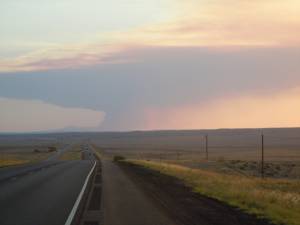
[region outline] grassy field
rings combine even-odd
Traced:
[[[43,160],[49,157],[52,153],[44,152],[37,153],[31,152],[15,152],[13,153],[0,153],[0,167],[2,167],[16,165],[28,163],[31,163]]]
[[[164,162],[180,165],[188,167],[195,169],[203,169],[212,171],[222,173],[237,175],[242,175],[248,177],[261,177],[261,164],[259,161],[237,160],[215,160],[217,161],[209,160],[210,161],[202,160],[194,160],[190,159],[188,160],[161,160]],[[298,179],[300,179],[300,162],[296,161],[292,161],[288,162],[264,162],[264,176],[268,178]]]
[[[5,159],[0,159],[0,168],[3,167],[17,165],[24,164],[30,162],[27,160],[22,160],[11,158],[13,159],[9,158],[3,158]]]
[[[300,225],[300,180],[270,179],[248,178],[244,176],[232,175],[199,169],[194,169],[182,166],[167,163],[141,160],[129,160],[129,162],[143,166],[171,176],[174,176],[184,181],[186,185],[191,186],[195,192],[214,198],[227,203],[233,206],[238,207],[250,213],[267,218],[277,224]]]
[[[219,130],[170,131],[130,132],[109,133],[95,134],[90,136],[90,141],[96,146],[102,149],[102,154],[111,157],[115,155],[121,155],[130,159],[149,160],[167,162],[197,169],[202,169],[225,173],[256,177],[260,176],[261,164],[261,129],[221,129]],[[283,128],[281,129],[263,129],[264,134],[265,164],[265,176],[271,178],[288,179],[300,179],[300,128]],[[205,135],[208,135],[208,149],[209,161],[206,160]]]
[[[54,153],[49,152],[49,147],[54,147],[58,148],[64,145],[63,143],[59,143],[56,138],[52,138],[51,135],[31,135],[22,134],[18,135],[0,135],[0,167],[4,167],[9,166],[21,164],[31,163],[39,161],[44,160]]]
[[[215,161],[220,159],[229,160],[241,160],[256,161],[260,160],[261,152],[261,129],[222,129],[218,130],[162,131],[111,133],[96,133],[90,136],[90,140],[96,145],[109,152],[113,152],[115,155],[124,152],[146,158],[151,158],[151,154],[160,154],[165,159],[175,159],[179,153],[181,159],[195,159],[199,160],[205,158],[205,135],[208,135],[208,143],[209,159]],[[263,129],[264,134],[265,152],[265,160],[273,162],[279,161],[284,162],[296,161],[300,162],[300,128],[284,128],[282,129]]]
[[[123,156],[129,159],[148,160],[169,163],[197,169],[201,169],[235,175],[242,175],[248,177],[261,177],[261,164],[260,159],[254,160],[248,159],[246,154],[243,160],[241,156],[239,159],[233,159],[222,157],[215,158],[211,157],[207,160],[203,159],[205,158],[203,154],[198,152],[180,151],[182,152],[159,150],[146,150],[142,148],[139,151],[121,148],[117,149],[108,149],[97,147],[102,149],[103,154],[111,158],[115,155]],[[295,179],[300,179],[300,161],[291,159],[289,161],[285,160],[279,161],[265,161],[264,170],[265,177],[272,178]],[[230,158],[234,158],[235,154],[231,153],[232,157]],[[300,156],[300,151],[297,152]]]

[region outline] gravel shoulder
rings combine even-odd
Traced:
[[[109,225],[176,225],[177,223],[171,219],[156,203],[152,201],[150,197],[146,194],[143,191],[119,165],[108,160],[102,160],[102,180],[103,184],[102,191],[102,203],[101,210],[103,214],[103,220],[102,224]]]

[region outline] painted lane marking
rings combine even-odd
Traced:
[[[86,178],[83,186],[81,190],[73,207],[65,223],[65,225],[71,225],[72,222],[77,210],[84,193],[87,186],[87,184],[92,173],[95,168],[96,164],[96,162],[95,162],[92,168]]]

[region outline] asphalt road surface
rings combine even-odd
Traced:
[[[0,185],[1,187],[1,182],[3,182],[7,180],[14,179],[18,177],[23,176],[32,172],[40,170],[40,169],[50,167],[60,163],[62,162],[52,160],[54,161],[46,161],[30,164],[14,166],[15,167],[10,167],[0,168]]]
[[[92,160],[92,161],[96,160],[96,159],[92,150],[90,146],[88,145],[82,145],[82,159],[85,160]]]
[[[57,150],[57,152],[53,153],[49,158],[41,162],[34,163],[30,164],[20,165],[12,167],[0,168],[0,182],[2,182],[5,180],[24,175],[41,169],[55,165],[60,162],[58,160],[59,156],[70,149],[71,149],[71,145],[67,145],[67,146]]]
[[[88,174],[94,163],[90,160],[69,161],[61,162],[56,160],[59,155],[67,149],[64,149],[50,159],[36,164],[0,169],[0,225],[63,225],[67,219]]]
[[[106,225],[175,225],[174,221],[171,221],[155,203],[146,195],[144,193],[124,172],[119,166],[108,160],[103,160],[102,165],[102,181],[103,183],[102,196],[103,224]]]
[[[60,156],[61,155],[65,152],[71,149],[72,147],[72,145],[67,145],[61,148],[57,149],[57,152],[54,152],[54,154],[44,161],[52,161],[57,160]]]

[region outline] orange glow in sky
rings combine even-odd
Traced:
[[[0,72],[29,71],[36,70],[55,69],[63,67],[70,68],[72,63],[78,67],[106,63],[102,58],[108,55],[117,55],[125,49],[140,46],[189,46],[216,47],[232,46],[245,47],[268,47],[272,46],[283,47],[300,45],[300,2],[296,0],[256,0],[252,1],[244,0],[216,0],[212,1],[204,0],[191,0],[187,1],[169,0],[161,0],[154,4],[140,4],[138,10],[145,8],[144,16],[148,18],[157,12],[156,19],[151,20],[147,19],[142,24],[130,25],[130,21],[107,30],[94,28],[89,31],[87,36],[84,40],[66,41],[62,34],[60,41],[56,33],[51,33],[47,36],[55,36],[56,42],[26,43],[21,35],[13,37],[14,42],[3,41],[0,46],[3,52],[7,52],[7,46],[11,46],[16,52],[19,48],[21,53],[11,57],[3,56],[0,62]],[[128,6],[128,11],[133,10],[130,15],[135,15],[136,8]],[[66,27],[70,26],[69,20],[61,21]],[[137,22],[145,19],[140,15],[136,15]],[[155,8],[155,4],[161,6],[160,10]],[[45,22],[51,19],[51,14],[49,18],[45,18]],[[115,21],[123,19],[116,16]],[[32,31],[34,37],[36,29]],[[78,17],[79,23],[81,17]]]
[[[163,129],[167,127],[171,129],[198,129],[199,127],[204,129],[233,128],[255,128],[278,127],[283,127],[300,126],[300,89],[294,89],[283,93],[278,93],[270,96],[253,96],[227,97],[216,100],[203,105],[183,105],[179,107],[171,108],[150,108],[145,110],[146,129]]]

